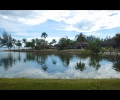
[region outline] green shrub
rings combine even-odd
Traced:
[[[89,50],[85,50],[87,49],[80,51],[80,54],[86,55],[90,55],[91,53],[91,51]]]
[[[102,46],[101,48],[101,41],[98,39],[94,40],[96,41],[91,41],[88,46],[88,49],[93,53],[98,54],[101,50]]]

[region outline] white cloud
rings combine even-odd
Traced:
[[[62,22],[65,24],[61,26],[56,28],[57,27],[51,27],[54,28],[56,30],[72,31],[79,32],[88,32],[88,34],[92,34],[92,33],[101,29],[107,29],[111,28],[118,27],[120,26],[120,11],[118,10],[0,10],[0,27],[5,29],[8,31],[13,31],[17,33],[15,34],[22,33],[26,33],[21,36],[29,35],[26,32],[32,28],[34,30],[33,26],[42,24],[43,23],[48,21],[46,20],[52,20],[58,22]],[[94,34],[96,35],[100,35],[99,32],[98,34]],[[47,25],[46,23],[46,27],[47,29]]]

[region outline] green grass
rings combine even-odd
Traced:
[[[0,90],[120,90],[120,79],[38,79],[22,78],[0,78]]]

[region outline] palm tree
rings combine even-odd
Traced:
[[[68,46],[70,43],[70,39],[68,39],[67,35],[66,38],[66,45],[68,50]]]
[[[57,42],[54,38],[52,41],[53,45],[54,44]]]
[[[20,47],[22,44],[20,40],[18,40],[16,44],[18,47],[19,50],[20,48]]]
[[[33,41],[31,42],[35,44],[35,39],[30,40]]]
[[[15,49],[16,39],[12,39],[12,41],[14,45],[14,51]]]
[[[77,40],[75,41],[80,42],[81,49],[82,49],[82,45],[81,44],[84,40],[85,42],[85,34],[84,36],[81,32],[80,34],[75,36],[75,37]]]
[[[35,39],[36,47],[38,44],[39,39],[37,38]]]
[[[43,32],[41,35],[41,39],[43,36],[45,42],[45,38],[49,36],[45,33],[47,32]]]
[[[35,47],[35,41],[36,43],[35,39],[33,39],[31,40],[34,46],[32,47]]]
[[[54,44],[57,42],[54,38],[51,43],[52,44],[56,45]]]
[[[23,39],[22,40],[23,44],[24,42],[24,48],[27,41],[27,39],[25,38]]]

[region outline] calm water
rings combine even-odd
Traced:
[[[118,58],[111,57],[101,58],[94,56],[88,57],[90,56],[84,56],[69,54],[44,54],[40,53],[22,52],[6,52],[0,51],[0,77],[13,78],[17,78],[15,77],[22,78],[20,77],[31,78],[59,78],[63,79],[86,78],[120,78],[120,60],[119,56]]]

